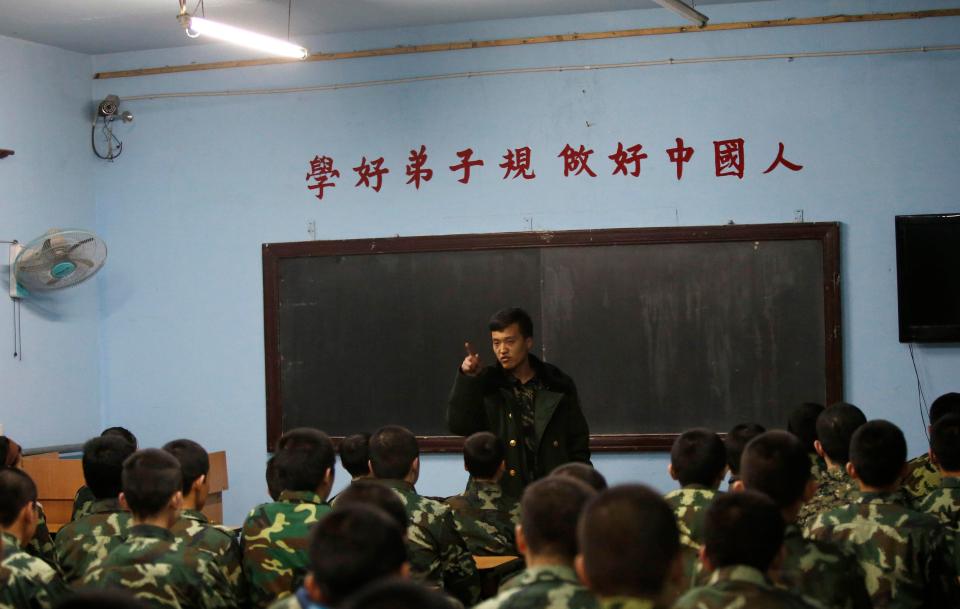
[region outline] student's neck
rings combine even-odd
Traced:
[[[156,515],[142,518],[135,515],[133,517],[133,525],[149,525],[165,529],[169,529],[171,520],[170,514],[165,511]]]
[[[845,470],[845,463],[837,463],[830,459],[828,456],[824,455],[823,458],[828,470],[833,471],[838,470]]]
[[[184,510],[202,511],[203,506],[198,504],[197,497],[192,493],[183,497],[182,508]]]
[[[473,478],[474,482],[479,483],[498,484],[500,477],[486,478],[482,478],[475,476]]]
[[[536,554],[528,552],[524,554],[524,558],[527,568],[555,566],[573,567],[573,563],[571,559],[566,557],[546,554]]]
[[[23,532],[19,530],[15,527],[0,527],[0,532],[10,535],[16,538],[18,543],[18,547],[22,547],[24,545]]]
[[[517,378],[521,383],[525,383],[531,380],[536,375],[530,363],[529,356],[524,359],[524,361],[512,369],[510,370],[510,374]]]
[[[353,476],[351,479],[351,482],[356,482],[356,481],[373,479],[374,477],[371,472],[366,474],[361,475],[357,476]]]
[[[864,483],[860,480],[857,480],[857,484],[861,493],[887,494],[896,492],[900,486],[898,482],[887,486],[871,486]]]

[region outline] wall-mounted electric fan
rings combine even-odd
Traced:
[[[64,288],[80,283],[94,275],[104,265],[107,255],[107,247],[103,240],[91,232],[74,229],[53,229],[25,245],[14,243],[11,247],[11,296],[19,298],[30,293]]]

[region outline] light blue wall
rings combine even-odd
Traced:
[[[93,164],[89,148],[91,57],[0,36],[0,148],[13,149],[16,154],[0,161],[0,240],[31,241],[52,227],[96,229]],[[96,278],[73,288],[26,299],[22,306],[22,360],[13,358],[12,303],[8,297],[8,246],[0,243],[0,288],[0,387],[0,421],[8,435],[27,447],[77,442],[94,433],[100,425],[99,353],[99,314]]]
[[[766,60],[458,78],[317,92],[128,101],[137,121],[118,131],[126,149],[116,164],[99,164],[95,172],[99,225],[111,247],[111,261],[100,283],[104,425],[130,425],[147,445],[187,435],[211,448],[228,450],[232,482],[226,520],[237,523],[250,505],[262,500],[265,423],[260,243],[307,240],[306,223],[315,220],[319,239],[524,230],[530,217],[535,229],[785,222],[803,208],[806,220],[843,222],[843,307],[846,397],[875,417],[889,418],[904,428],[913,453],[924,445],[908,349],[897,342],[893,215],[959,210],[960,52]],[[681,35],[481,50],[95,81],[94,99],[111,92],[127,98],[144,94],[319,85],[526,67],[595,65],[646,60],[915,47],[960,43],[960,18]],[[308,41],[313,50],[336,51],[404,44],[677,24],[662,10],[578,17],[497,22],[326,37]],[[713,22],[944,7],[940,2],[768,2],[708,8]],[[94,71],[157,66],[242,56],[216,47],[94,57]],[[664,455],[598,455],[597,464],[612,481],[643,480],[665,490],[670,487]],[[954,346],[918,349],[921,379],[929,396],[957,388],[960,351]],[[451,494],[463,484],[462,464],[457,456],[427,456],[419,489],[428,494]],[[745,179],[713,177],[712,141],[738,137],[747,140]],[[607,158],[618,141],[643,144],[649,155],[639,179],[610,176]],[[319,154],[333,156],[342,177],[321,203],[305,188],[308,160]],[[557,154],[566,143],[594,148],[595,180],[562,177]],[[500,157],[507,147],[532,147],[538,179],[527,182],[501,180]],[[391,171],[381,194],[353,188],[353,168],[362,156],[384,156]],[[418,192],[402,183],[407,153],[425,143],[436,177]],[[454,151],[470,146],[488,165],[465,187],[445,167],[455,162]],[[679,135],[698,150],[679,183],[664,153]],[[776,154],[777,142],[785,142],[788,158],[805,166],[802,172],[759,175]],[[387,356],[415,357],[415,344]]]

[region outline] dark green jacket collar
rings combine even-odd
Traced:
[[[730,581],[751,583],[764,588],[771,588],[773,587],[768,577],[756,568],[744,565],[735,565],[733,566],[723,567],[714,571],[709,578],[708,585],[712,585],[719,582]]]
[[[153,525],[140,523],[132,526],[127,537],[127,542],[134,538],[142,538],[162,540],[172,543],[176,539],[173,533],[167,529]]]
[[[95,500],[90,509],[90,514],[109,513],[121,512],[126,511],[121,506],[118,498],[109,498],[105,499]]]
[[[290,503],[312,503],[320,505],[326,504],[325,502],[319,494],[311,491],[297,491],[285,490],[282,491],[278,500],[279,502]]]

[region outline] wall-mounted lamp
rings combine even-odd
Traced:
[[[308,56],[308,50],[301,46],[282,40],[188,14],[185,6],[182,2],[178,20],[188,36],[194,38],[203,35],[246,47],[255,49],[279,56],[302,60]]]

